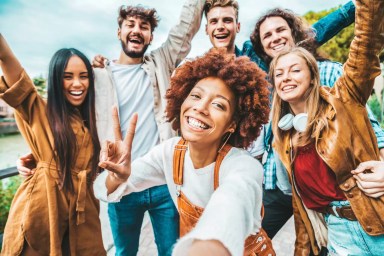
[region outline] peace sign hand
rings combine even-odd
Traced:
[[[115,141],[113,142],[107,141],[103,143],[100,153],[100,159],[99,166],[109,171],[109,179],[115,183],[122,183],[127,180],[131,173],[131,156],[132,142],[135,134],[135,130],[138,118],[137,113],[134,113],[130,120],[125,138],[123,141],[122,137],[120,123],[117,108],[115,105],[112,110],[113,124],[114,133]]]

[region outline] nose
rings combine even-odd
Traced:
[[[74,77],[73,84],[74,87],[79,86],[83,85],[82,84],[80,77]]]
[[[197,101],[193,107],[193,110],[207,116],[209,113],[208,109],[208,105],[209,103],[207,101],[201,100],[198,102]]]
[[[218,20],[217,25],[217,29],[222,29],[220,30],[224,29],[224,22],[222,20]]]
[[[275,32],[273,33],[272,34],[272,41],[274,42],[278,42],[281,38],[279,34]]]
[[[132,30],[133,33],[140,33],[141,29],[140,31],[140,25],[139,24],[135,24],[135,25]]]
[[[291,80],[290,72],[284,72],[283,75],[283,82],[286,82]]]

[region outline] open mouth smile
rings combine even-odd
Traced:
[[[186,119],[188,123],[192,128],[204,130],[209,129],[210,127],[209,125],[199,120],[192,117],[186,117]]]
[[[84,92],[84,90],[71,90],[73,91],[69,91],[69,94],[73,96],[77,97],[81,96]]]
[[[284,49],[284,48],[286,44],[287,43],[283,43],[276,45],[273,47],[270,48],[275,51],[279,51],[283,49]]]

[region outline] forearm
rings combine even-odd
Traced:
[[[182,60],[187,56],[190,51],[191,47],[191,42],[193,38],[197,32],[199,30],[203,14],[203,10],[206,0],[187,0],[183,5],[178,24],[173,27],[170,31],[167,40],[159,50],[164,54],[165,59],[169,60],[168,63],[170,68],[174,68],[179,65]]]
[[[365,105],[372,92],[375,78],[381,73],[380,64],[378,55],[383,48],[384,42],[384,21],[383,17],[384,9],[384,1],[380,0],[356,0],[356,10],[355,35],[350,47],[349,55],[344,67],[344,74],[341,79],[336,82],[338,84],[340,80],[339,86],[345,86],[349,96],[355,101],[363,105]]]
[[[105,184],[107,189],[107,193],[108,195],[114,192],[119,186],[125,182],[124,180],[120,180],[116,178],[115,178],[110,174],[109,174],[106,179],[106,180]]]
[[[19,79],[22,71],[22,67],[21,65],[4,38],[0,32],[0,65],[6,82],[8,86],[10,86],[17,82]]]
[[[352,0],[335,11],[329,14],[322,18],[312,26],[316,33],[316,40],[320,46],[325,43],[332,38],[337,34],[343,29],[353,23],[355,19],[355,7]]]

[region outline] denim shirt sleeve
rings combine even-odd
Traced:
[[[381,128],[381,127],[379,123],[375,117],[372,111],[368,105],[367,103],[366,108],[368,113],[368,117],[369,119],[375,134],[377,139],[378,147],[380,149],[384,148],[384,132]]]
[[[337,10],[329,14],[321,19],[312,26],[316,34],[316,40],[320,46],[325,43],[333,37],[343,29],[353,23],[355,19],[355,6],[352,1],[351,1],[341,7]]]
[[[247,56],[260,67],[263,71],[268,72],[268,68],[266,64],[256,53],[253,48],[252,42],[250,40],[246,40],[243,45],[242,54],[243,56]]]

